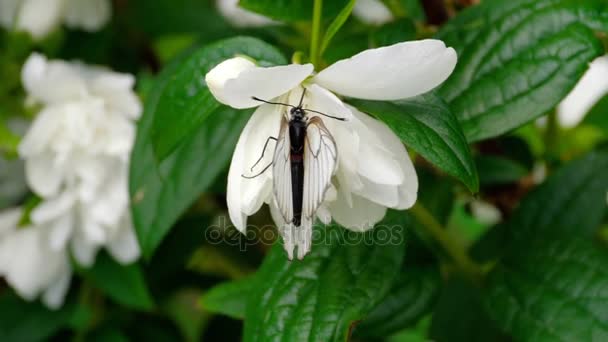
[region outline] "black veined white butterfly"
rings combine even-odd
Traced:
[[[252,176],[243,175],[244,178],[254,178],[265,172],[272,166],[273,178],[273,191],[276,204],[286,224],[282,229],[292,230],[283,236],[286,244],[290,244],[298,247],[297,254],[299,259],[303,258],[310,250],[312,227],[317,210],[323,201],[326,193],[331,184],[331,178],[336,170],[338,153],[335,141],[319,116],[308,117],[308,111],[337,120],[343,121],[346,119],[333,116],[314,110],[303,108],[303,101],[306,91],[304,87],[298,106],[268,101],[253,97],[254,100],[270,104],[290,107],[289,117],[283,116],[278,137],[269,137],[265,143],[261,158],[252,166],[251,170],[262,160],[270,141],[275,141],[276,145],[272,163],[263,168],[261,172]],[[296,241],[286,241],[292,238]]]

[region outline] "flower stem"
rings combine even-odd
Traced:
[[[421,225],[441,246],[448,254],[459,269],[459,270],[471,277],[472,280],[477,282],[480,281],[484,273],[481,266],[477,264],[471,259],[466,251],[462,246],[452,239],[444,228],[423,205],[418,202],[413,207],[409,209],[409,212]]]
[[[322,14],[323,0],[314,0],[313,14],[312,23],[312,30],[310,50],[310,60],[312,64],[316,67],[319,61],[320,37],[322,18]]]

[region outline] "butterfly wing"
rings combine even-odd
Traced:
[[[273,191],[277,206],[285,222],[292,222],[294,214],[293,206],[291,174],[290,153],[290,140],[288,128],[288,124],[284,116],[281,121],[281,125],[273,160]]]
[[[331,178],[336,168],[337,162],[337,150],[335,142],[332,136],[323,123],[320,117],[315,116],[310,119],[307,126],[307,132],[305,144],[304,167],[304,180],[303,203],[302,213],[303,217],[313,222],[316,211],[323,201],[326,193],[331,184]]]

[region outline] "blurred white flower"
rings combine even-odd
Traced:
[[[291,259],[294,248],[298,246],[298,257],[302,258],[310,249],[312,222],[304,222],[295,234],[279,213],[273,193],[273,176],[270,170],[253,179],[242,178],[242,174],[254,174],[272,162],[273,153],[266,153],[256,168],[251,169],[261,155],[268,137],[277,137],[282,116],[286,114],[285,107],[261,103],[251,97],[297,105],[304,86],[307,90],[303,107],[345,119],[341,121],[319,116],[333,137],[337,146],[338,164],[333,182],[316,214],[321,221],[328,223],[332,218],[345,227],[357,231],[365,231],[383,218],[387,208],[407,209],[416,201],[418,185],[416,174],[405,148],[396,135],[383,123],[345,104],[329,90],[345,96],[375,100],[394,100],[415,96],[433,89],[445,80],[454,69],[457,59],[455,51],[437,40],[421,40],[365,51],[353,57],[336,63],[314,76],[312,64],[302,65],[295,64],[265,68],[256,66],[250,59],[238,57],[222,62],[206,75],[207,85],[218,101],[235,108],[258,107],[241,134],[233,156],[228,177],[227,202],[232,223],[243,233],[246,228],[247,217],[258,211],[263,203],[268,203],[284,241],[284,246]]]
[[[236,27],[258,27],[270,25],[278,23],[269,18],[259,14],[241,8],[238,4],[239,0],[217,0],[216,3],[220,14],[231,24]],[[365,23],[372,25],[381,25],[393,20],[393,16],[389,9],[379,0],[357,0],[354,8],[352,14]]]
[[[61,306],[69,286],[72,271],[66,250],[52,248],[49,242],[49,231],[47,227],[35,226],[17,227],[22,214],[22,209],[11,209],[0,213],[0,276],[4,277],[9,285],[14,288],[19,295],[28,300],[33,300],[39,296],[46,305],[51,308],[57,308]]]
[[[387,23],[393,20],[394,18],[390,10],[382,1],[378,0],[357,0],[352,12],[354,16],[355,16],[362,21],[370,25],[375,25],[379,26]]]
[[[258,27],[276,24],[276,22],[266,17],[244,9],[237,5],[239,0],[217,0],[216,2],[217,8],[221,15],[231,24],[236,27]]]
[[[29,32],[34,39],[42,39],[63,22],[69,27],[78,28],[88,31],[95,31],[100,29],[109,21],[111,14],[111,4],[110,0],[0,0],[0,25],[13,30]]]
[[[481,223],[487,225],[494,225],[498,223],[502,220],[502,214],[498,208],[492,204],[488,202],[481,200],[472,200],[470,203],[470,207],[473,218],[474,217]]]
[[[128,263],[138,259],[140,252],[130,219],[127,182],[129,154],[135,137],[134,121],[141,114],[141,104],[133,91],[134,79],[131,75],[117,73],[97,67],[87,66],[77,62],[49,61],[42,55],[34,54],[27,60],[22,72],[22,81],[31,102],[41,104],[42,108],[19,146],[19,154],[25,161],[27,184],[43,200],[31,213],[31,220],[34,225],[46,228],[51,247],[56,250],[64,250],[68,244],[76,260],[85,267],[91,265],[99,248],[106,247],[112,256],[122,263]]]
[[[582,121],[585,115],[600,99],[608,93],[608,54],[595,59],[590,65],[587,71],[567,97],[558,105],[557,110],[559,120],[561,125],[565,127],[573,127]]]

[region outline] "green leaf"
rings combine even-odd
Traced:
[[[608,211],[605,200],[608,189],[608,151],[598,151],[571,163],[554,174],[541,186],[524,199],[503,233],[506,239],[501,240],[506,246],[502,260],[489,276],[486,303],[496,321],[518,340],[536,341],[545,340],[604,340],[608,338],[608,293],[605,285],[608,281],[608,271],[604,268],[608,261],[608,254],[596,248],[591,239]]]
[[[512,341],[509,337],[502,333],[496,323],[494,323],[484,307],[480,291],[465,280],[455,277],[451,277],[445,284],[432,316],[432,321],[428,340],[440,342],[450,342],[454,341],[473,342],[486,342],[491,341],[495,342],[508,341]]]
[[[596,151],[570,163],[556,172],[539,187],[529,194],[520,204],[519,208],[513,215],[509,223],[514,237],[526,241],[535,235],[542,239],[546,236],[591,236],[600,224],[608,209],[606,205],[606,195],[608,188],[608,151]]]
[[[457,49],[459,58],[456,70],[440,89],[439,94],[447,100],[456,115],[462,123],[465,134],[470,141],[476,141],[500,135],[524,124],[550,111],[568,94],[588,67],[588,63],[603,52],[602,46],[591,29],[608,31],[608,18],[605,14],[608,6],[604,0],[579,1],[575,0],[514,0],[510,1],[488,1],[464,11],[443,27],[436,37]]]
[[[0,340],[4,342],[20,342],[39,341],[46,340],[60,330],[68,325],[73,311],[73,306],[65,303],[64,307],[58,310],[50,310],[38,303],[29,303],[10,293],[4,293],[0,298]]]
[[[606,251],[600,250],[588,240],[572,235],[566,239],[556,240],[552,237],[529,244],[524,248],[512,253],[491,274],[488,281],[490,291],[486,296],[486,304],[501,327],[512,334],[516,340],[529,341],[548,341],[552,340],[571,341],[603,341],[608,339],[608,291],[606,287],[608,280],[608,271],[605,267],[608,263],[608,255]]]
[[[146,102],[144,117],[145,121],[152,120],[151,127],[145,138],[149,139],[152,143],[157,160],[162,161],[183,142],[194,134],[206,120],[220,109],[221,105],[210,92],[204,80],[207,72],[218,64],[227,59],[240,55],[246,55],[256,60],[259,64],[264,65],[286,64],[286,60],[277,49],[258,39],[246,37],[238,37],[224,40],[193,50],[189,55],[178,60],[160,75],[153,95]]]
[[[148,310],[152,308],[154,304],[148,289],[141,269],[138,264],[124,265],[119,264],[115,261],[106,253],[102,253],[97,256],[96,262],[93,267],[89,269],[83,269],[83,274],[93,285],[101,290],[117,302],[130,308],[142,310]]]
[[[365,233],[354,233],[337,226],[316,226],[313,238],[312,252],[301,261],[288,261],[280,243],[275,245],[257,273],[254,288],[247,305],[244,341],[292,340],[296,341],[345,341],[354,323],[360,320],[387,295],[401,266],[405,250],[405,234],[404,225],[408,224],[407,217],[404,213],[391,211],[384,220],[373,229]]]
[[[186,79],[197,87],[204,78],[205,70],[240,51],[263,61],[273,59],[279,62],[285,62],[273,48],[255,39],[249,38],[234,38],[198,50],[177,60],[162,72],[155,86],[147,98],[145,114],[138,124],[138,133],[131,159],[130,184],[133,218],[137,234],[144,256],[149,258],[184,210],[204,191],[209,188],[227,165],[239,135],[249,117],[248,113],[221,106],[211,97],[206,87],[198,94],[206,98],[209,106],[214,108],[213,112],[208,114],[205,120],[188,135],[189,128],[185,128],[173,138],[181,141],[181,145],[167,158],[158,164],[155,149],[159,141],[154,138],[154,127],[165,119],[169,120],[166,124],[169,129],[168,136],[182,124],[187,124],[188,119],[173,120],[166,118],[166,114],[179,107],[197,101],[171,102],[171,96],[176,101],[181,98],[177,95],[191,88]],[[274,57],[264,58],[265,53]],[[196,105],[189,105],[194,109]],[[168,122],[175,121],[174,125]]]
[[[410,99],[393,102],[368,101],[352,99],[348,101],[359,109],[372,115],[387,124],[408,147],[414,150],[430,162],[439,168],[462,181],[472,192],[477,192],[479,185],[478,177],[469,146],[462,132],[457,120],[443,101],[432,92]]]
[[[480,184],[483,185],[493,185],[514,183],[529,174],[529,171],[523,166],[517,162],[503,157],[488,155],[484,155],[476,158],[476,163],[479,174]]]
[[[435,266],[413,266],[407,268],[398,275],[389,294],[384,298],[380,304],[375,307],[355,329],[355,335],[358,337],[384,337],[397,332],[416,323],[421,318],[430,312],[438,296],[441,284],[441,280],[438,271]]]
[[[249,295],[254,291],[253,279],[250,277],[236,281],[228,282],[217,285],[208,291],[201,299],[201,304],[204,309],[213,313],[218,313],[237,319],[244,319],[245,317],[247,303]]]
[[[149,258],[180,216],[202,192],[209,188],[228,164],[241,131],[249,117],[249,113],[221,106],[204,125],[175,152],[159,166],[157,166],[149,137],[150,121],[144,118],[139,127],[139,132],[131,162],[130,187],[133,218],[138,237],[144,256]]]
[[[239,0],[239,5],[245,9],[255,12],[282,22],[305,21],[311,20],[314,0]],[[350,0],[333,0],[324,2],[323,13],[324,18],[334,17],[347,5]]]
[[[608,96],[605,96],[596,103],[588,113],[582,122],[584,124],[591,125],[601,129],[604,133],[604,135],[608,134]]]
[[[341,11],[330,25],[327,30],[322,41],[320,52],[322,55],[335,35],[340,29],[344,24],[349,17],[355,5],[356,0],[349,0],[345,7]]]
[[[374,46],[379,47],[392,45],[400,42],[412,40],[416,39],[416,28],[414,23],[411,19],[406,18],[394,21],[382,26],[373,32],[371,36]]]

